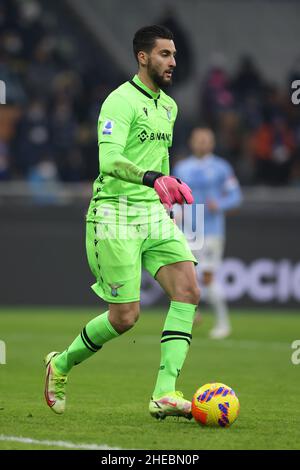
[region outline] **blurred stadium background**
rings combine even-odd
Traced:
[[[172,94],[179,104],[179,114],[171,157],[171,165],[188,155],[187,138],[194,125],[206,125],[213,128],[217,137],[217,152],[232,164],[242,185],[245,201],[239,213],[228,218],[228,237],[225,260],[219,275],[231,305],[242,306],[299,307],[300,295],[299,199],[300,193],[300,107],[291,102],[291,82],[300,78],[299,25],[300,3],[296,1],[264,0],[164,1],[140,2],[133,0],[126,2],[126,12],[122,1],[68,0],[53,3],[43,0],[0,0],[0,78],[6,85],[6,105],[0,105],[0,211],[1,305],[96,305],[98,301],[89,289],[92,278],[86,263],[84,241],[84,218],[91,192],[91,181],[97,176],[98,164],[96,125],[101,104],[109,92],[135,73],[136,67],[131,49],[132,35],[142,24],[163,23],[174,31],[178,53],[178,65]],[[159,287],[145,275],[142,298],[144,305],[154,305],[164,300]]]

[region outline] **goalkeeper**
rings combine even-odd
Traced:
[[[161,360],[156,383],[149,405],[150,415],[161,419],[170,415],[191,418],[191,404],[176,388],[176,380],[181,370],[192,339],[191,333],[194,316],[199,300],[199,291],[195,271],[196,261],[189,248],[184,236],[170,218],[166,209],[171,209],[173,204],[193,203],[193,199],[190,188],[183,182],[169,175],[169,157],[168,150],[172,142],[173,128],[177,113],[177,105],[162,89],[172,84],[176,52],[172,33],[165,27],[155,25],[142,28],[136,32],[133,42],[134,53],[138,64],[138,74],[111,93],[102,105],[98,123],[98,135],[100,166],[100,173],[94,184],[93,195],[88,211],[86,239],[88,262],[97,282],[92,287],[96,294],[108,303],[108,310],[90,321],[67,349],[61,352],[51,352],[45,357],[46,373],[45,397],[48,405],[54,412],[61,414],[65,411],[67,377],[73,366],[79,364],[99,351],[105,343],[121,335],[134,326],[139,316],[141,273],[143,267],[155,278],[170,299],[170,307],[167,314],[161,338]]]

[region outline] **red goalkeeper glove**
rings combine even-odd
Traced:
[[[192,204],[194,201],[191,190],[188,185],[183,182],[178,178],[171,176],[166,176],[161,173],[149,171],[144,174],[143,180],[143,184],[154,188],[158,195],[163,205],[171,209],[173,204],[177,203],[182,205],[183,203]]]

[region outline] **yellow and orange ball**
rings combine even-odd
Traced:
[[[225,427],[229,427],[237,418],[239,414],[240,406],[238,398],[233,390],[225,384],[219,383],[208,383],[199,388],[194,395],[192,401],[192,414],[195,420],[200,424],[208,426]]]

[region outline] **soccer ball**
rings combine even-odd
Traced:
[[[225,384],[219,383],[208,383],[199,388],[194,395],[192,401],[192,414],[195,420],[200,424],[208,426],[224,427],[228,427],[238,418],[240,406],[238,398],[233,390]]]

